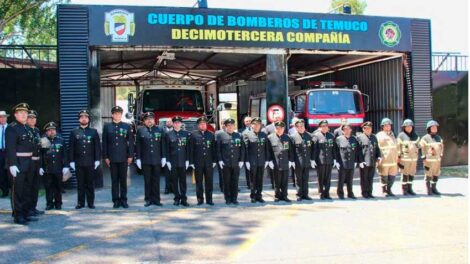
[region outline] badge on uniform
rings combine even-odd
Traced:
[[[122,128],[119,128],[118,132],[117,132],[119,136],[123,137],[127,136],[127,130]]]
[[[155,141],[159,141],[160,137],[161,137],[161,133],[157,132],[154,132],[154,139]]]
[[[288,150],[289,148],[289,142],[283,142],[283,148],[284,150]]]
[[[265,141],[265,138],[261,138],[260,140],[259,138],[260,145],[264,145]]]
[[[91,142],[91,138],[93,137],[89,136],[84,137],[86,138],[86,141],[89,145]]]
[[[240,139],[236,138],[238,139],[232,140],[232,144],[233,144],[238,147],[240,147],[241,143]]]
[[[59,152],[61,147],[62,147],[62,144],[54,144],[53,147],[53,151],[55,152]]]
[[[187,140],[187,138],[185,137],[181,139],[181,146],[186,146]]]
[[[310,147],[312,142],[309,140],[305,140],[306,145],[309,147]]]
[[[211,146],[211,141],[209,140],[206,141],[206,146],[209,147]]]

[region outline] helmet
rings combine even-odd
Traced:
[[[428,121],[426,125],[426,129],[428,129],[433,126],[439,126],[438,122],[434,120],[430,120],[432,121]]]
[[[414,126],[414,124],[412,120],[410,119],[405,119],[403,122],[402,127],[410,126]]]
[[[380,125],[383,126],[387,124],[392,125],[393,123],[391,119],[387,118],[383,118]]]

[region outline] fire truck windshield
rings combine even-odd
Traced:
[[[362,113],[361,100],[360,94],[358,92],[346,90],[320,90],[309,92],[308,105],[308,110],[310,114],[357,114]]]
[[[156,111],[196,111],[200,112],[204,111],[202,96],[200,91],[196,90],[187,90],[165,89],[161,89],[157,90],[148,90],[144,92],[143,101],[143,112]]]

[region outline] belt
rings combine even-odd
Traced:
[[[39,157],[31,157],[33,158],[31,159],[36,161],[40,159]]]
[[[20,152],[16,153],[16,156],[19,157],[32,157],[32,154],[34,153],[30,152]]]

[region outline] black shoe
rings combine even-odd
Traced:
[[[314,200],[310,197],[308,196],[304,196],[306,197],[303,197],[303,199],[308,200]]]
[[[230,205],[232,203],[229,201],[224,202],[227,204],[225,205]]]
[[[260,197],[260,198],[257,199],[257,201],[261,203],[265,203],[265,200],[264,199]]]
[[[30,210],[29,212],[28,210],[27,216],[37,216],[38,215],[34,210]]]
[[[203,200],[198,200],[197,204],[198,206],[203,205],[204,201],[203,203]]]
[[[37,215],[42,215],[46,212],[40,210],[34,209],[34,211],[36,214]]]
[[[87,208],[91,209],[95,209],[95,206],[92,204],[87,206],[89,207]]]
[[[125,209],[129,208],[129,206],[127,202],[126,201],[122,201],[120,205],[121,205],[122,208],[127,208]]]
[[[283,200],[284,201],[290,203],[291,201],[288,197],[284,197]]]
[[[209,205],[211,206],[214,206],[214,203],[212,201],[209,201],[205,203]]]
[[[323,200],[328,199],[326,198],[322,195],[321,194],[320,199]]]
[[[300,202],[301,200],[302,202],[302,198],[301,197],[297,197],[296,201]]]
[[[186,201],[181,201],[181,205],[186,206],[184,207],[189,207],[190,206],[188,202]]]
[[[408,183],[407,185],[406,183],[402,185],[402,191],[404,196],[407,196],[408,194]]]
[[[239,202],[236,200],[234,200],[233,199],[232,204],[237,205],[239,205]]]
[[[164,205],[160,202],[154,202],[153,204],[160,207]]]
[[[29,222],[34,222],[38,221],[38,218],[33,217],[29,216],[27,217],[24,218],[24,219]]]
[[[21,217],[16,217],[18,218],[14,218],[14,223],[21,225],[27,225],[28,223],[25,218]]]
[[[56,210],[61,210],[62,209],[61,205],[57,205],[55,206]]]
[[[146,201],[144,205],[145,207],[149,207],[152,203],[150,201]]]
[[[348,194],[348,198],[355,200],[357,199],[354,194],[350,194],[349,196]]]
[[[174,201],[173,205],[178,206],[180,205],[180,202],[178,201]]]
[[[274,201],[275,202],[279,202],[281,200],[279,198],[275,198]]]
[[[80,209],[84,208],[84,205],[79,204],[77,205],[76,205],[75,209]]]
[[[344,195],[338,195],[338,198],[342,200],[344,200],[344,198],[345,200]]]
[[[118,202],[114,202],[113,204],[113,208],[117,209],[118,208],[120,207],[120,203]]]
[[[375,199],[375,196],[371,195],[373,194],[368,194],[368,197],[372,199]]]
[[[326,196],[325,194],[325,199],[332,200],[331,196],[328,194]]]
[[[412,184],[409,184],[408,189],[408,194],[414,196],[417,194],[414,192],[412,188]]]
[[[50,210],[54,209],[54,206],[52,205],[47,205],[45,209],[46,210]]]
[[[366,199],[369,199],[370,198],[368,194],[362,194],[361,196]]]
[[[251,199],[251,203],[256,203],[256,199],[252,198]]]

